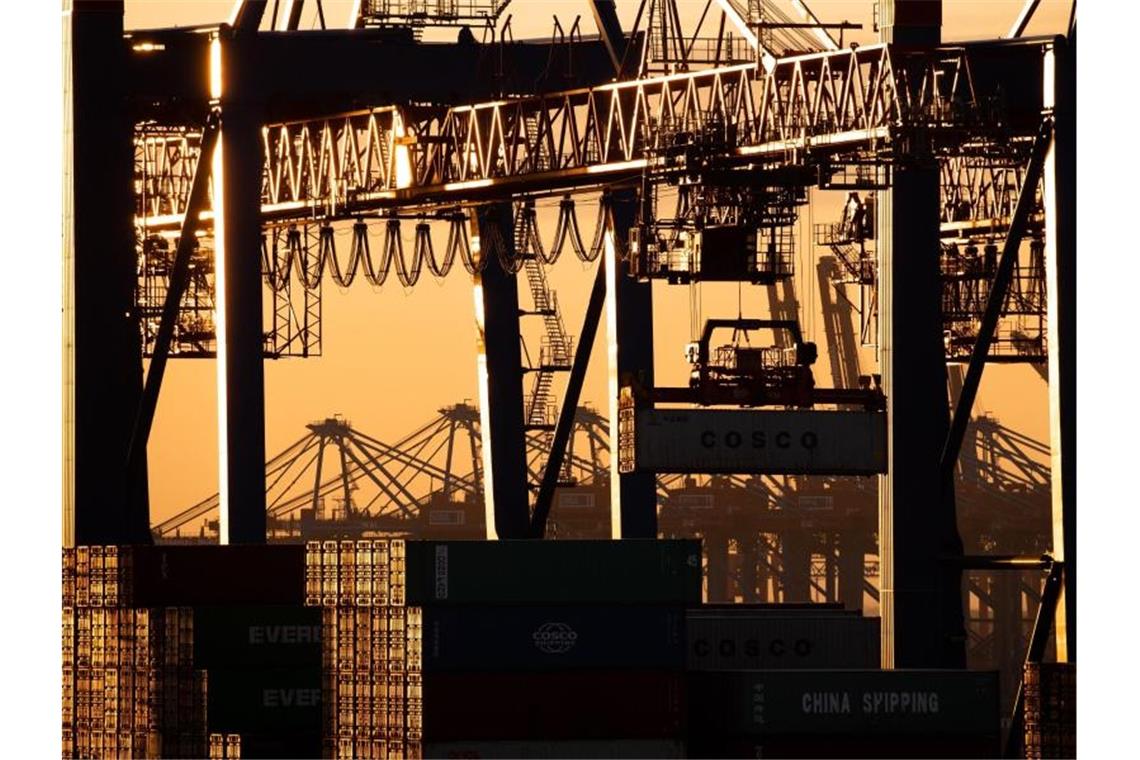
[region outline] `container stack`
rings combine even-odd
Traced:
[[[408,544],[407,603],[423,606],[424,757],[684,757],[685,608],[701,601],[700,543],[687,541],[421,542]]]
[[[422,650],[422,611],[405,606],[406,547],[403,540],[379,540],[309,542],[306,546],[305,605],[321,607],[323,737],[324,757],[370,760],[395,760],[421,757],[423,714]]]
[[[1000,756],[1000,732],[997,673],[948,670],[766,670],[762,671],[708,671],[688,674],[689,732],[688,757],[887,758],[979,758]]]
[[[1047,758],[1070,758],[1076,756],[1076,665],[1069,663],[1030,663],[1025,665],[1024,690],[1025,701],[1024,705],[1025,757],[1030,759]]]
[[[192,669],[192,613],[189,609],[132,607],[132,567],[130,550],[114,546],[82,546],[63,550],[63,617],[62,640],[63,690],[63,757],[175,757],[204,755],[204,674]]]
[[[841,605],[822,604],[740,605],[702,606],[687,611],[687,671],[730,670],[843,669],[876,669],[880,663],[880,622],[878,618],[863,616],[859,611],[845,610]]]
[[[231,734],[211,733],[208,738],[209,750],[209,760],[241,760],[241,739],[239,734]]]

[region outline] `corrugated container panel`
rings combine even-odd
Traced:
[[[440,604],[699,604],[701,599],[701,553],[699,541],[686,540],[556,541],[415,541],[407,544],[407,604],[421,606]]]
[[[426,632],[424,668],[426,672],[527,670],[536,669],[682,669],[685,661],[685,617],[683,608],[639,606],[619,607],[533,607],[431,606],[424,609],[424,627]]]
[[[939,670],[776,670],[768,671],[697,672],[688,674],[690,735],[705,736],[766,736],[788,734],[896,735],[975,734],[999,736],[998,673]]]
[[[868,475],[886,471],[886,414],[881,412],[848,411],[689,409],[638,409],[635,416],[634,459],[636,469],[664,473],[780,473],[854,475]]]
[[[195,668],[231,667],[238,666],[293,667],[319,666],[321,661],[321,609],[296,605],[219,606],[194,609],[193,662]]]
[[[424,743],[484,740],[562,740],[607,739],[616,736],[633,739],[680,738],[684,723],[684,692],[682,675],[666,671],[557,671],[522,673],[433,673],[424,675],[423,732]]]
[[[879,666],[880,631],[878,618],[865,618],[857,615],[769,610],[731,612],[690,610],[687,616],[687,666],[689,670],[818,669],[873,669]]]

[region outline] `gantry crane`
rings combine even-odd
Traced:
[[[145,444],[187,286],[197,232],[214,233],[216,350],[224,385],[221,432],[227,453],[223,540],[261,541],[265,535],[261,301],[270,256],[256,255],[275,230],[303,227],[307,261],[331,262],[325,227],[381,221],[389,240],[382,255],[404,281],[419,277],[390,230],[403,219],[429,225],[413,255],[424,265],[432,221],[467,232],[445,247],[475,270],[480,292],[484,459],[495,475],[487,500],[498,536],[541,535],[562,462],[601,305],[606,296],[617,313],[608,330],[617,377],[652,388],[652,348],[636,342],[652,325],[651,283],[627,276],[668,277],[678,269],[636,269],[627,252],[637,228],[637,262],[657,239],[653,193],[664,184],[683,186],[695,241],[719,225],[743,227],[743,251],[770,254],[806,186],[825,187],[872,166],[879,193],[875,282],[882,375],[892,441],[881,485],[882,610],[894,633],[883,653],[886,665],[959,664],[962,659],[959,586],[961,542],[954,524],[953,477],[977,388],[1008,303],[1023,239],[1038,237],[1032,226],[1039,184],[1045,231],[1036,257],[1044,261],[1051,411],[1063,436],[1053,442],[1055,514],[1052,567],[1065,569],[1049,598],[1063,597],[1058,657],[1075,644],[1073,394],[1072,50],[1063,38],[942,45],[935,3],[887,2],[881,44],[844,49],[815,35],[820,47],[788,56],[774,43],[780,20],[744,18],[740,3],[715,4],[753,51],[749,61],[700,67],[678,39],[668,2],[647,3],[646,34],[622,35],[611,3],[594,0],[601,39],[586,42],[572,88],[549,87],[561,71],[525,88],[503,74],[510,62],[549,60],[557,45],[527,45],[507,39],[432,47],[400,29],[382,27],[275,36],[256,32],[268,4],[247,0],[229,24],[202,33],[165,30],[123,34],[79,13],[73,29],[125,58],[96,82],[76,60],[71,83],[79,106],[128,90],[134,121],[188,143],[160,167],[141,160],[144,186],[154,176],[168,194],[136,221],[145,234],[170,239],[174,251],[146,380],[136,371],[93,418],[92,366],[139,363],[141,335],[129,293],[136,255],[123,252],[96,278],[87,267],[96,238],[133,251],[126,228],[98,238],[98,220],[130,217],[128,196],[76,204],[76,331],[94,327],[115,348],[99,359],[85,338],[76,342],[76,531],[81,541],[98,537],[87,517],[98,515],[134,538],[145,523]],[[512,201],[567,193],[602,193],[604,250],[533,514],[527,505],[516,263]],[[966,309],[977,324],[962,392],[954,413],[918,420],[946,402],[943,261],[904,252],[942,250],[941,165],[976,157],[1001,144],[1017,145],[1023,172],[1008,223],[986,233],[996,249],[983,264],[985,309]],[[614,466],[611,491],[621,536],[656,535],[651,475]],[[125,165],[131,124],[76,106],[77,188],[102,166],[89,149],[108,139]],[[97,451],[88,436],[92,419],[104,419],[123,447]],[[396,58],[424,74],[414,82],[372,77]],[[116,515],[99,514],[93,494],[124,494]],[[943,605],[937,627],[917,601],[934,593]],[[124,477],[98,492],[92,462]],[[725,278],[702,246],[700,275]],[[733,276],[746,281],[750,256],[733,256]],[[106,173],[128,195],[127,167]],[[902,504],[940,504],[924,515],[910,515]],[[220,189],[207,212],[209,167]],[[118,276],[103,298],[84,295]],[[182,75],[213,69],[212,82]],[[610,424],[622,425],[612,393]],[[739,218],[760,207],[761,219]]]

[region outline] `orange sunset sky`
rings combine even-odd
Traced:
[[[340,290],[326,278],[324,286],[323,357],[266,361],[266,453],[270,457],[303,435],[305,424],[339,412],[365,433],[385,441],[394,441],[430,419],[440,407],[477,397],[472,279],[457,266],[444,282],[435,281],[427,273],[413,290],[403,290],[393,277],[380,292],[360,280],[349,290]],[[217,491],[216,374],[213,360],[176,360],[168,366],[149,447],[152,521],[162,520]],[[975,409],[993,414],[1005,424],[1037,440],[1048,440],[1048,413],[1045,381],[1028,365],[988,366]],[[817,385],[832,386],[819,300],[814,258],[828,251],[810,248],[809,222],[837,221],[843,194],[815,192],[812,214],[802,208],[795,279],[805,338],[818,342],[821,356],[815,367]],[[682,349],[690,337],[689,287],[654,285],[656,371],[659,384],[686,385],[689,371]],[[944,40],[995,38],[1004,34],[1021,8],[1022,0],[944,0]],[[216,23],[228,18],[232,0],[126,0],[126,26],[135,28]],[[510,6],[516,38],[549,36],[554,14],[568,27],[580,13],[585,35],[595,31],[587,0],[515,0]],[[593,278],[593,265],[583,265],[568,251],[549,273],[570,334],[576,336]],[[871,0],[811,0],[810,6],[823,21],[849,20],[865,26],[846,39],[868,44],[876,39],[871,29]],[[607,414],[604,320],[594,349],[582,399]],[[730,285],[705,285],[700,292],[704,318],[737,315],[737,287]],[[1060,33],[1067,25],[1071,0],[1043,0],[1028,34]],[[768,312],[764,289],[744,286],[744,316],[765,316]],[[330,26],[345,26],[351,0],[324,0],[325,16]],[[579,203],[579,220],[586,238],[594,229],[593,203]],[[692,21],[704,6],[704,0],[678,0],[684,21]],[[631,27],[638,0],[617,0],[625,29]],[[875,372],[874,351],[862,351],[861,372]],[[539,216],[548,241],[556,216],[549,210]],[[302,28],[316,27],[315,2],[309,1]],[[538,331],[528,332],[528,345],[537,352]],[[557,207],[556,198],[539,205]],[[519,298],[528,299],[522,284]]]

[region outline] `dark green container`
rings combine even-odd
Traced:
[[[224,667],[264,667],[319,668],[321,663],[321,609],[291,605],[250,605],[244,606],[198,607],[194,608],[194,668],[201,669]]]
[[[214,668],[208,670],[207,693],[207,722],[210,733],[235,733],[243,735],[262,735],[276,733],[310,737],[319,741],[322,724],[322,681],[320,664],[316,667],[298,668]]]
[[[768,671],[719,671],[689,674],[689,731],[695,736],[774,736],[795,734],[881,736],[914,735],[999,735],[998,673],[939,670],[772,670]]]
[[[699,604],[701,599],[701,553],[699,540],[547,541],[409,541],[407,545],[407,604],[415,607],[442,604],[638,604],[671,605]]]

